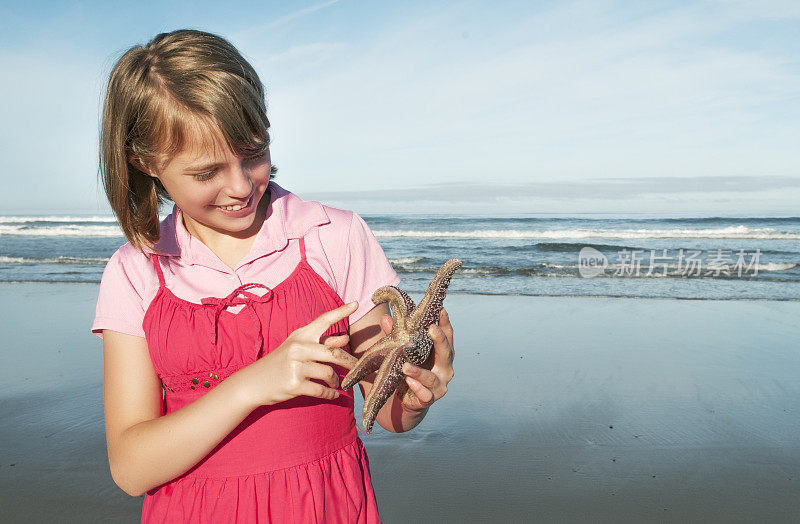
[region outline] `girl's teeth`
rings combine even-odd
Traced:
[[[236,205],[234,206],[229,206],[223,207],[224,210],[231,211],[237,211],[243,208],[245,206],[240,205]]]

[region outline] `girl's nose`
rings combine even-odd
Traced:
[[[229,196],[242,199],[248,197],[252,191],[253,185],[248,172],[244,167],[241,166],[232,172],[228,180],[228,186]]]

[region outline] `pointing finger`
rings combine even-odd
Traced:
[[[306,326],[315,337],[318,340],[329,327],[355,312],[358,306],[358,301],[353,301],[353,302],[346,304],[335,309],[322,314]]]

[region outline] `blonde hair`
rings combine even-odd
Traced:
[[[250,157],[265,153],[270,143],[264,88],[255,71],[230,42],[216,35],[196,30],[179,30],[160,34],[143,46],[137,45],[125,52],[115,65],[110,75],[103,109],[100,142],[100,174],[108,200],[128,241],[140,251],[150,248],[159,240],[159,205],[170,198],[160,181],[138,168],[152,169],[183,149],[192,130],[204,126],[219,129],[229,148],[239,156]],[[278,169],[272,165],[270,179]]]

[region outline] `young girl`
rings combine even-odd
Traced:
[[[366,455],[355,426],[352,391],[338,390],[341,378],[367,348],[392,328],[386,304],[374,308],[370,298],[376,288],[400,282],[364,221],[358,215],[298,198],[271,181],[276,169],[271,163],[264,90],[256,73],[231,44],[216,35],[184,30],[156,36],[148,45],[133,47],[122,56],[110,75],[102,120],[101,169],[106,193],[129,242],[114,253],[104,272],[92,331],[103,337],[105,418],[110,469],[115,482],[131,496],[146,493],[142,520],[162,522],[373,522],[379,520]],[[376,421],[388,431],[405,432],[418,424],[452,377],[452,329],[445,312],[430,330],[435,343],[435,365],[430,371],[408,364],[404,370],[417,399],[389,399]],[[159,224],[159,205],[165,198],[174,202],[173,212]],[[368,379],[360,384],[363,395],[373,386]]]

